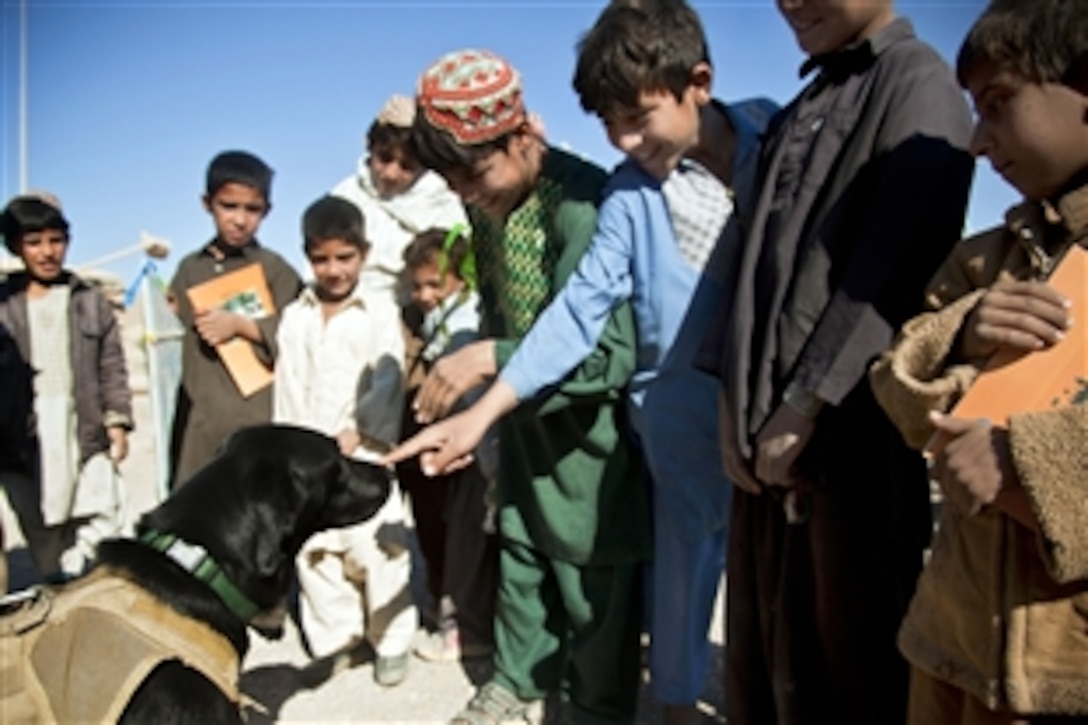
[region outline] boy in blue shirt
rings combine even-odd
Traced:
[[[467,454],[487,427],[506,412],[556,385],[592,351],[612,310],[629,300],[635,312],[638,342],[636,371],[629,386],[629,411],[648,463],[653,483],[654,555],[649,570],[650,671],[653,696],[666,705],[667,722],[693,722],[709,665],[708,625],[723,567],[731,485],[722,472],[718,450],[716,382],[692,366],[693,356],[712,314],[720,307],[739,236],[733,209],[747,204],[758,156],[758,136],[776,108],[768,101],[751,101],[727,107],[711,97],[712,70],[699,17],[685,2],[609,5],[581,42],[574,84],[584,109],[599,115],[613,145],[628,155],[609,181],[592,244],[569,281],[533,326],[484,399],[473,408],[407,443],[402,455],[438,448],[429,464],[437,469]]]

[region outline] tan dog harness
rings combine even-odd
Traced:
[[[184,616],[110,569],[101,567],[88,576],[57,589],[42,588],[12,613],[0,615],[0,712],[4,723],[116,722],[141,683],[161,663],[175,659],[204,675],[235,703],[240,702],[238,688],[239,656],[229,640],[206,624]]]

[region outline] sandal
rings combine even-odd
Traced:
[[[461,712],[450,721],[450,725],[503,725],[507,723],[530,723],[529,712],[531,703],[521,700],[513,693],[492,681],[482,686]]]

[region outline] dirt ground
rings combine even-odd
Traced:
[[[324,679],[320,663],[315,665],[304,651],[296,625],[289,619],[284,638],[273,641],[251,632],[251,648],[243,664],[241,689],[252,702],[248,709],[248,721],[257,725],[277,723],[446,723],[472,695],[477,685],[485,681],[490,674],[490,663],[485,660],[470,660],[463,663],[430,663],[413,658],[405,682],[394,688],[382,688],[372,679],[372,664],[368,661]],[[720,685],[722,656],[720,626],[715,626],[715,661],[708,682],[708,688],[700,705],[706,723],[723,723]],[[17,539],[9,548],[14,587],[30,583],[34,577],[26,551]],[[642,693],[637,723],[654,724],[662,722],[659,709],[650,701],[645,687]],[[538,722],[564,723],[562,705],[550,702],[536,714]]]

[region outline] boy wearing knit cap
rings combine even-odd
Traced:
[[[359,158],[356,172],[336,185],[329,193],[349,200],[359,208],[366,220],[368,239],[372,245],[359,279],[366,289],[381,291],[400,303],[407,303],[407,290],[402,288],[403,252],[415,236],[430,228],[450,228],[466,221],[464,210],[458,198],[438,175],[422,167],[416,154],[412,140],[412,127],[415,115],[415,101],[400,94],[389,98],[372,123],[366,134],[366,152]]]
[[[722,472],[717,433],[716,382],[693,366],[693,354],[710,320],[725,302],[731,257],[740,249],[740,232],[734,207],[746,207],[754,190],[760,135],[777,107],[762,98],[726,105],[711,97],[713,70],[699,15],[685,1],[641,0],[610,3],[580,43],[574,85],[583,107],[599,116],[614,146],[628,156],[610,179],[594,240],[569,281],[539,317],[483,401],[465,416],[451,418],[435,433],[447,458],[457,457],[472,441],[472,432],[561,379],[590,352],[611,309],[630,300],[639,334],[638,366],[628,390],[632,425],[646,455],[653,490],[654,554],[647,570],[650,687],[669,724],[702,720],[695,705],[705,686],[710,662],[709,624],[723,571],[732,484]]]
[[[524,717],[528,704],[560,689],[569,693],[572,721],[631,721],[635,714],[639,674],[640,566],[649,553],[648,498],[640,461],[625,439],[621,393],[635,367],[633,316],[630,307],[622,304],[612,313],[590,356],[564,380],[501,421],[498,493],[500,544],[500,578],[495,627],[495,673],[454,722],[498,722]],[[534,130],[525,110],[519,74],[504,60],[486,51],[465,50],[442,57],[420,77],[415,137],[421,161],[444,176],[466,204],[473,227],[486,337],[438,361],[416,399],[418,416],[426,422],[444,414],[463,393],[497,373],[553,295],[559,291],[590,244],[606,174],[596,166],[547,145]]]

